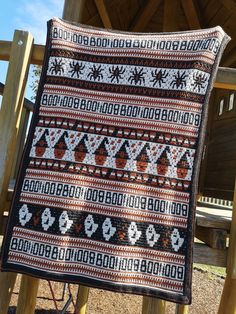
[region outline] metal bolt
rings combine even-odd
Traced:
[[[18,43],[19,46],[23,45],[23,41],[21,40],[19,40]]]

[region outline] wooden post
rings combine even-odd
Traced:
[[[19,128],[17,136],[17,142],[15,152],[14,162],[13,163],[11,175],[11,179],[15,179],[17,175],[19,168],[20,162],[24,147],[26,134],[27,129],[29,121],[30,113],[31,112],[27,109],[23,108],[20,121]]]
[[[88,296],[89,296],[89,288],[85,286],[81,285],[80,284],[77,297],[76,304],[75,314],[85,314],[86,312]]]
[[[39,279],[24,275],[22,275],[20,290],[17,306],[16,314],[34,314],[35,310],[37,293],[39,284]]]
[[[0,272],[0,284],[3,283],[4,283],[4,289],[1,290],[0,297],[0,313],[2,314],[6,314],[8,313],[8,309],[11,297],[15,283],[16,278],[17,274],[15,273],[4,272]],[[1,250],[2,242],[3,238],[4,237],[0,236],[0,252]]]
[[[63,15],[63,19],[70,21],[76,22],[80,23],[83,19],[84,9],[86,1],[87,0],[65,0],[64,4]]]
[[[15,273],[5,272],[1,272],[0,275],[0,313],[2,314],[6,314],[8,313],[8,309],[15,283],[17,274]]]
[[[188,314],[188,305],[182,305],[178,304],[177,306],[176,304],[176,314]]]
[[[33,36],[28,32],[20,31],[16,30],[14,34],[13,42],[12,43],[8,69],[0,113],[0,145],[1,149],[0,158],[0,229],[2,225],[2,219],[6,198],[15,153],[17,132],[19,127],[19,123],[22,110],[25,88],[28,74],[33,42]]]
[[[142,314],[165,314],[166,302],[166,301],[160,299],[144,296],[143,299],[142,310]]]
[[[229,241],[229,247],[227,259],[227,264],[226,273],[227,273],[223,290],[221,298],[220,306],[219,307],[218,314],[236,314],[236,182],[235,180],[234,196],[233,205],[233,209],[231,225]]]
[[[19,118],[21,114],[25,89],[28,74],[33,42],[33,38],[31,34],[27,32],[15,30],[13,41],[11,45],[11,51],[9,59],[9,64],[3,96],[0,114],[0,145],[1,149],[0,158],[0,230],[2,226],[3,213],[8,189],[12,166],[14,159],[14,153],[16,145],[16,138],[19,125]],[[0,313],[6,313],[14,286],[16,278],[16,274],[12,273],[0,273]]]

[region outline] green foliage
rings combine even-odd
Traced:
[[[38,88],[39,81],[41,73],[42,67],[38,65],[34,65],[32,71],[32,79],[33,79],[30,85],[31,90],[32,88],[33,94],[31,98],[31,100],[35,100]]]

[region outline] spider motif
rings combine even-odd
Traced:
[[[119,66],[111,66],[113,67],[109,68],[109,73],[112,74],[108,77],[111,78],[111,82],[113,82],[116,78],[116,82],[119,83],[119,79],[123,79],[124,78],[120,75],[124,74],[125,70],[122,65],[120,68]]]
[[[58,74],[60,75],[65,72],[64,71],[63,65],[65,65],[65,63],[61,61],[63,60],[61,59],[54,59],[56,60],[52,61],[52,64],[50,68],[49,67],[49,72],[51,72],[51,74],[56,74],[56,75]]]
[[[143,69],[140,69],[139,72],[135,66],[135,68],[132,72],[131,70],[132,75],[128,78],[128,81],[132,84],[134,83],[136,86],[139,82],[139,86],[140,85],[145,82],[144,74],[146,74],[146,72],[143,72]]]
[[[197,89],[199,93],[200,92],[202,88],[203,89],[205,84],[207,80],[206,74],[201,74],[203,73],[198,74],[194,73],[193,76],[194,83],[191,84],[192,87],[193,85],[194,92],[196,88]]]
[[[165,80],[164,80],[168,75],[164,69],[163,72],[160,68],[159,72],[157,68],[155,71],[151,71],[151,73],[153,78],[154,79],[150,81],[153,82],[153,87],[157,84],[158,84],[160,88],[163,82],[164,84],[165,82]]]
[[[102,78],[103,80],[103,75],[102,73],[103,69],[102,69],[100,64],[97,68],[94,64],[93,67],[88,68],[91,70],[88,75],[89,79],[93,79],[94,81],[98,80],[99,82]]]
[[[174,78],[170,85],[173,87],[179,88],[183,89],[183,87],[186,87],[186,80],[185,80],[187,76],[187,73],[186,75],[184,71],[181,75],[179,70],[174,76]]]
[[[74,77],[72,76],[77,75],[77,78],[79,78],[79,75],[82,74],[82,70],[86,67],[83,65],[81,65],[83,64],[75,61],[69,63],[71,70],[67,72],[71,73],[71,77]]]

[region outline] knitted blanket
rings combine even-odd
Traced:
[[[221,55],[229,38],[220,27],[203,30],[154,34],[139,34],[105,30],[69,23],[59,19],[54,19],[48,22],[48,35],[44,62],[34,114],[18,178],[3,249],[1,269],[5,271],[13,271],[51,280],[71,282],[104,289],[146,295],[186,304],[191,303],[191,281],[193,234],[197,181],[203,145],[204,129],[206,124],[207,104]]]

